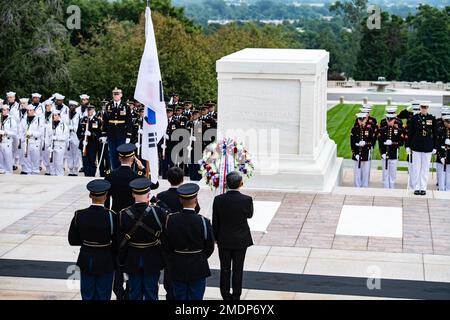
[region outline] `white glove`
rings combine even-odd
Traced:
[[[31,138],[34,136],[34,132],[33,131],[29,131],[28,133],[28,137]]]
[[[190,140],[193,142],[196,142],[197,140],[195,136],[191,136]]]
[[[444,166],[445,165],[445,161],[446,159],[445,158],[441,158],[441,162]]]
[[[164,134],[164,139],[169,140],[169,136],[166,134]]]
[[[138,134],[142,135],[143,134],[143,130],[141,129],[139,129],[138,132]]]
[[[132,141],[131,140],[130,138],[126,138],[126,139],[125,143],[128,144]]]
[[[437,150],[435,149],[433,149],[432,153],[434,156],[437,152]]]
[[[383,160],[384,158],[384,161],[387,157],[386,154],[382,154],[381,156]]]
[[[409,155],[411,155],[411,150],[408,146],[406,149],[406,153]]]
[[[57,136],[52,136],[52,141],[56,141],[57,140]]]
[[[54,151],[53,148],[49,148],[48,151],[50,153],[52,153]]]
[[[161,147],[162,149],[166,149],[167,148],[166,144],[162,144]]]
[[[359,155],[355,155],[356,160],[359,161],[360,157]]]
[[[68,126],[69,131],[73,131],[74,127],[72,126]]]
[[[0,135],[5,135],[5,131],[4,130],[0,130]]]
[[[138,143],[135,144],[136,148],[140,149],[138,148],[140,148],[140,144]]]
[[[106,144],[107,140],[107,138],[106,137],[102,137],[99,139],[102,144]]]
[[[386,140],[386,143],[385,141],[384,145],[389,146],[393,145],[392,144],[392,141],[390,140]]]
[[[446,145],[450,145],[450,139],[446,139],[445,142]]]
[[[83,141],[83,146],[87,146],[88,144],[88,142],[87,141]]]
[[[87,130],[86,132],[85,130],[85,135],[87,136],[91,136],[91,132]]]
[[[367,143],[363,140],[359,142],[359,146],[362,147],[364,147],[366,144]]]

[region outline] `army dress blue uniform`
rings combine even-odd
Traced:
[[[97,152],[99,148],[99,140],[102,135],[102,121],[94,114],[92,117],[84,116],[80,121],[77,132],[77,135],[80,142],[79,147],[82,153],[83,170],[86,177],[95,177],[96,171]],[[86,142],[86,154],[83,154],[84,146]],[[91,133],[89,136],[85,136],[86,130]],[[93,106],[89,106],[88,109],[93,109]]]
[[[77,262],[77,265],[80,269],[81,296],[83,300],[110,300],[112,291],[115,264],[114,260],[117,253],[117,218],[115,213],[101,205],[93,205],[86,209],[76,211],[70,226],[68,237],[70,245],[75,246],[81,246]],[[94,180],[88,184],[88,189],[91,193],[91,196],[104,196],[111,185],[103,180]]]
[[[214,240],[210,221],[197,213],[194,208],[190,209],[184,208],[181,212],[168,215],[166,221],[164,233],[165,233],[165,242],[164,246],[168,253],[168,267],[172,282],[174,294],[176,300],[202,300],[203,298],[206,286],[206,278],[211,275],[208,259],[212,254],[214,250]],[[179,187],[177,191],[180,197],[187,199],[196,197],[199,189],[198,185],[192,183],[188,183]]]
[[[129,106],[123,101],[118,102],[112,101],[106,105],[106,109],[103,118],[103,135],[107,137],[111,168],[113,170],[119,168],[120,164],[118,157],[117,151],[116,151],[119,146],[127,142],[130,142],[132,137],[132,115]],[[121,90],[115,89],[113,93],[120,91]]]
[[[121,240],[121,252],[125,252],[121,258],[122,269],[129,277],[129,287],[130,291],[129,296],[129,300],[158,300],[159,279],[161,271],[164,267],[164,260],[161,245],[162,225],[165,221],[166,217],[166,213],[160,208],[151,204],[145,203],[136,203],[131,206],[121,211],[119,217],[119,236]],[[145,194],[150,192],[151,181],[145,178],[140,178],[131,182],[130,186],[135,194]]]

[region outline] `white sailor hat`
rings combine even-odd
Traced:
[[[85,99],[89,100],[90,98],[91,97],[86,94],[82,94],[81,96],[80,94],[80,98],[81,100]]]
[[[45,106],[50,105],[54,104],[53,103],[53,101],[49,99],[50,100],[46,100],[44,103]]]
[[[19,99],[21,103],[29,103],[29,98],[22,98],[20,99]]]
[[[57,109],[56,109],[52,111],[52,114],[55,115],[60,115],[61,113],[61,111]]]
[[[66,97],[62,95],[58,93],[54,95],[55,100],[64,100],[65,98]]]
[[[28,105],[26,109],[27,110],[35,110],[35,107],[32,105]]]
[[[361,112],[362,113],[357,113],[356,116],[358,118],[365,118],[369,115],[367,113]]]
[[[386,113],[393,114],[391,113],[396,113],[398,108],[397,106],[390,106],[386,107]]]
[[[11,91],[12,92],[7,92],[6,95],[8,97],[15,97],[16,95],[16,93]]]
[[[39,98],[39,99],[43,96],[38,93],[34,93],[30,96],[32,96],[32,98]]]
[[[73,106],[71,105],[75,106],[78,106],[78,102],[74,101],[75,100],[70,100],[68,104],[70,105],[68,106]]]
[[[3,105],[0,103],[0,109],[8,109],[9,111],[9,106],[7,104]]]

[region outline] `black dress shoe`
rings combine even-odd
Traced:
[[[426,195],[426,191],[422,191],[424,190],[420,191],[420,195],[425,196]]]
[[[84,173],[84,168],[81,168],[79,171],[79,173]]]
[[[45,173],[45,176],[50,176],[52,174],[49,173]]]
[[[20,174],[23,175],[28,175],[28,173],[22,171]]]
[[[19,168],[17,166],[13,166],[13,171],[15,171]]]
[[[414,195],[419,195],[422,193],[418,190],[416,190],[415,192],[414,190]]]

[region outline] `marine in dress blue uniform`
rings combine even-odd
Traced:
[[[81,296],[83,300],[110,300],[112,291],[115,264],[114,260],[117,253],[117,219],[116,215],[113,211],[106,209],[103,205],[107,193],[111,186],[110,183],[104,180],[93,180],[87,186],[92,200],[92,204],[89,208],[76,211],[71,223],[68,236],[69,243],[73,246],[81,246],[80,252],[77,261],[77,265],[80,269]]]
[[[192,183],[188,183],[179,187],[177,191],[180,197],[183,207],[181,212],[168,215],[165,224],[165,247],[168,253],[168,269],[173,282],[173,292],[176,300],[202,300],[203,298],[206,286],[206,278],[211,275],[208,262],[208,259],[212,254],[214,250],[214,240],[210,221],[196,212],[195,208],[197,204],[197,196],[199,189],[199,185]]]

